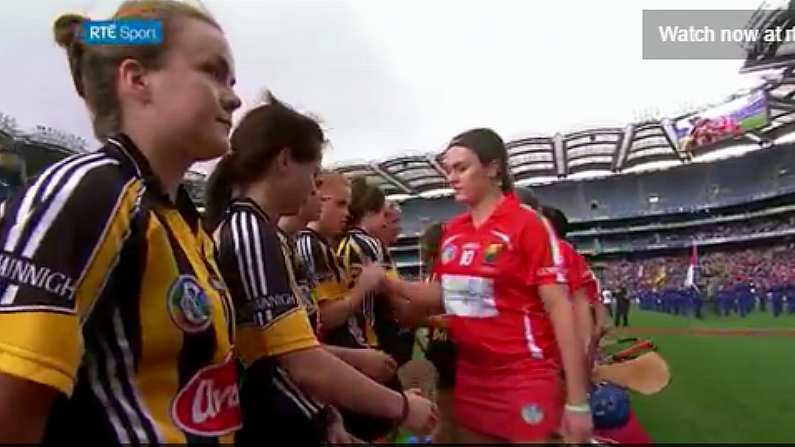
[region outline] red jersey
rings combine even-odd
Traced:
[[[568,242],[563,240],[559,240],[560,251],[563,258],[566,271],[567,282],[572,294],[578,290],[584,288],[588,300],[591,305],[599,303],[598,281],[583,256],[579,254],[573,246]]]
[[[560,357],[552,325],[538,292],[540,285],[566,283],[565,270],[557,239],[547,221],[531,209],[522,206],[513,194],[507,194],[489,218],[480,227],[475,227],[468,213],[455,218],[445,225],[441,248],[441,257],[434,270],[441,282],[446,313],[450,315],[449,331],[459,350],[459,375],[487,377],[486,383],[496,386],[495,377],[511,376],[530,381],[540,376],[559,375]],[[507,386],[521,385],[515,381]]]

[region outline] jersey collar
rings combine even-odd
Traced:
[[[129,136],[123,133],[118,133],[108,138],[107,140],[111,147],[120,153],[128,162],[135,172],[137,177],[141,179],[149,192],[161,202],[176,207],[187,220],[191,227],[195,229],[199,225],[201,217],[187,191],[183,185],[179,185],[177,192],[176,201],[172,201],[159,179],[152,169],[150,163]]]
[[[514,192],[504,193],[503,197],[487,219],[477,228],[481,228],[484,226],[502,218],[507,215],[509,215],[517,210],[521,205]],[[471,213],[468,213],[468,222],[471,227],[475,228]]]

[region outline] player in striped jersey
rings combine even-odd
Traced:
[[[301,229],[305,228],[308,223],[319,218],[321,209],[320,197],[317,190],[313,190],[300,208],[296,214],[282,216],[279,220],[279,228],[290,240],[289,248],[291,257],[296,275],[296,282],[301,295],[303,305],[306,310],[313,329],[317,335],[319,316],[316,300],[313,296],[313,289],[311,272],[306,269],[306,265],[302,263],[297,250],[296,243]]]
[[[415,332],[412,326],[399,326],[396,309],[400,302],[390,298],[375,301],[375,312],[377,316],[376,332],[379,342],[379,347],[393,357],[401,367],[412,358],[415,341]],[[382,245],[385,258],[384,262],[388,275],[392,277],[399,277],[399,272],[396,264],[388,248],[397,243],[398,237],[401,231],[401,210],[399,204],[391,200],[385,200],[386,215],[385,224],[379,228],[374,228],[374,234]]]
[[[335,239],[344,232],[347,219],[350,188],[347,179],[341,174],[330,171],[323,171],[317,178],[318,193],[314,196],[319,199],[320,213],[313,213],[304,209],[315,207],[309,199],[296,216],[303,220],[304,228],[295,234],[295,254],[297,269],[303,275],[310,289],[310,297],[316,307],[323,306],[327,312],[317,312],[325,317],[321,328],[332,328],[345,322],[347,314],[338,315],[340,310],[344,312],[353,308],[347,300],[355,300],[357,294],[363,297],[366,291],[349,291],[343,279],[343,274],[334,250],[330,246],[328,241]],[[397,364],[390,356],[380,351],[368,348],[364,345],[348,347],[325,344],[328,350],[370,377],[382,383],[394,380]],[[319,339],[323,340],[323,334],[316,330]],[[337,304],[341,304],[341,309],[333,309]]]
[[[52,166],[6,204],[0,228],[0,443],[119,444],[215,444],[229,440],[242,423],[238,401],[237,366],[233,356],[233,309],[214,259],[214,247],[187,192],[179,186],[186,169],[195,162],[215,158],[227,151],[232,112],[241,105],[232,88],[234,81],[232,57],[220,26],[204,12],[178,1],[125,1],[113,18],[160,20],[164,28],[163,43],[156,46],[87,46],[79,36],[86,18],[69,14],[55,21],[56,41],[66,49],[76,91],[86,101],[97,138],[107,143],[98,151],[68,158]]]
[[[241,121],[232,136],[232,151],[220,161],[210,179],[208,188],[207,213],[212,224],[218,224],[215,234],[219,249],[219,265],[227,282],[235,305],[237,324],[237,348],[244,367],[241,397],[244,425],[238,437],[240,443],[289,442],[299,445],[347,441],[328,438],[328,412],[322,403],[389,419],[394,426],[402,424],[420,431],[429,431],[436,422],[432,403],[415,394],[393,392],[376,383],[325,350],[317,341],[300,298],[289,253],[289,239],[276,225],[281,215],[294,214],[312,190],[322,154],[323,133],[316,122],[269,97],[269,103],[252,109]],[[369,269],[376,281],[382,274],[374,267]]]
[[[386,269],[386,277],[398,277],[389,261],[386,248],[376,236],[388,225],[389,212],[384,194],[377,186],[368,185],[364,177],[357,177],[352,182],[348,223],[350,227],[339,243],[337,254],[343,267],[344,276],[348,288],[353,289],[361,286],[366,277],[364,273],[368,266],[378,265]],[[351,313],[354,317],[346,328],[337,328],[330,337],[333,344],[336,337],[352,334],[358,338],[358,342],[372,348],[383,349],[394,345],[383,346],[379,337],[397,327],[389,296],[379,289],[366,294],[358,303],[348,303],[355,305]],[[357,419],[353,420],[346,414],[346,420],[354,433],[367,440],[381,439],[388,434],[386,421]],[[400,381],[395,377],[386,384],[391,388],[397,390],[401,389]]]
[[[372,264],[383,266],[392,277],[396,273],[388,263],[387,249],[375,235],[386,226],[389,215],[384,194],[380,189],[367,183],[363,176],[353,179],[349,222],[350,229],[345,233],[338,246],[337,254],[340,258],[349,287],[355,287],[359,279],[361,265]],[[359,335],[369,347],[380,347],[376,326],[380,323],[387,322],[392,316],[382,310],[389,305],[389,297],[382,293],[369,293],[362,301],[357,317]]]

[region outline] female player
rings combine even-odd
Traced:
[[[337,253],[342,263],[344,272],[352,287],[359,283],[360,266],[367,264],[375,264],[383,267],[387,266],[387,249],[376,235],[388,224],[389,212],[383,192],[379,188],[367,184],[365,177],[357,177],[352,181],[351,192],[351,202],[349,206],[349,228],[339,244]],[[388,298],[381,293],[371,293],[364,298],[357,310],[358,328],[361,333],[356,335],[361,337],[368,346],[379,347],[378,331],[380,331],[379,323],[393,324]]]
[[[318,444],[325,441],[323,431],[329,413],[316,401],[390,420],[394,426],[403,425],[426,433],[435,423],[433,404],[413,393],[398,393],[379,385],[322,348],[314,335],[297,289],[287,238],[275,225],[281,215],[294,214],[313,189],[322,154],[323,133],[315,121],[292,110],[271,98],[270,103],[255,108],[246,114],[232,135],[232,149],[217,166],[209,182],[207,208],[210,222],[217,225],[215,235],[219,248],[219,265],[228,284],[235,307],[237,327],[237,348],[244,366],[241,401],[245,423],[237,440],[242,443],[261,443],[264,439],[275,443]],[[379,276],[377,269],[364,268],[361,281],[377,283]]]
[[[438,372],[437,399],[437,404],[439,408],[440,426],[434,435],[434,443],[453,443],[457,441],[457,437],[453,412],[453,403],[455,380],[456,346],[449,336],[447,318],[441,315],[429,317],[428,322],[430,329],[426,354],[427,359],[433,363]],[[438,223],[430,226],[424,231],[420,239],[423,256],[423,262],[430,273],[439,260],[441,240],[443,232],[443,226]],[[432,274],[427,277],[428,282],[435,280]]]
[[[560,428],[565,441],[584,442],[590,439],[592,423],[587,399],[584,354],[576,334],[574,319],[555,236],[544,219],[535,212],[521,206],[512,192],[512,179],[508,170],[507,151],[500,137],[490,129],[474,129],[456,136],[443,154],[444,166],[457,200],[466,204],[470,210],[445,224],[440,259],[434,272],[440,280],[433,283],[409,282],[387,277],[386,284],[389,291],[426,308],[429,313],[450,313],[449,330],[458,348],[455,406],[460,442],[542,442],[551,439]],[[566,375],[565,390],[561,377]]]
[[[213,243],[200,224],[199,215],[185,190],[178,185],[193,162],[215,158],[227,152],[231,115],[241,104],[232,87],[235,83],[233,58],[219,24],[205,12],[174,0],[125,1],[112,18],[160,20],[164,32],[161,44],[132,46],[90,46],[79,37],[87,17],[63,15],[54,24],[55,41],[66,50],[75,89],[87,106],[96,137],[106,143],[99,151],[67,158],[46,170],[35,182],[9,200],[0,227],[3,271],[0,286],[0,444],[12,443],[155,444],[229,441],[241,424],[237,385],[237,368],[232,353],[233,318],[214,258]],[[208,402],[209,395],[225,398]]]
[[[337,253],[343,268],[343,273],[348,289],[353,290],[360,287],[365,277],[361,266],[369,265],[372,271],[377,271],[384,275],[382,268],[388,268],[386,275],[397,276],[396,271],[390,267],[387,250],[377,235],[382,234],[389,223],[391,216],[384,194],[378,187],[367,184],[365,178],[357,177],[351,183],[351,198],[349,206],[348,230],[340,241]],[[367,347],[382,350],[394,358],[395,341],[398,337],[398,330],[389,297],[379,291],[365,294],[358,303],[348,302],[352,307],[347,325],[338,327],[328,335],[329,343],[353,347]],[[390,433],[389,426],[386,421],[369,418],[361,418],[356,415],[346,415],[346,421],[354,434],[367,441],[383,440]],[[399,378],[395,375],[385,384],[393,390],[402,390]]]
[[[351,301],[363,298],[368,291],[362,290],[347,290],[341,268],[330,241],[337,239],[344,232],[347,220],[350,191],[349,183],[344,175],[331,171],[323,171],[318,175],[316,184],[318,189],[312,200],[304,204],[298,215],[309,220],[303,220],[301,230],[294,234],[296,270],[303,279],[309,292],[308,297],[313,308],[323,307],[324,312],[316,312],[318,322],[315,326],[318,339],[325,342],[323,333],[320,329],[334,328],[342,324],[353,315]],[[347,347],[325,344],[326,349],[368,376],[381,383],[389,382],[395,378],[397,364],[393,358],[381,351],[364,346]],[[303,210],[308,206],[314,207],[314,199],[317,198],[319,212],[313,214]],[[318,315],[322,313],[325,322],[320,322]]]

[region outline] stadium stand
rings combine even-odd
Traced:
[[[785,70],[759,87],[730,96],[726,103],[749,97],[763,97],[767,103],[765,123],[725,139],[708,139],[704,145],[685,148],[676,124],[692,118],[693,113],[628,125],[623,128],[592,129],[547,137],[537,136],[508,142],[511,167],[518,184],[531,185],[542,202],[551,203],[565,211],[573,224],[570,236],[580,251],[590,256],[605,287],[626,286],[637,299],[643,294],[683,290],[691,246],[698,244],[703,266],[697,285],[712,294],[723,293],[741,285],[736,278],[756,278],[755,282],[743,285],[762,291],[785,287],[795,278],[789,257],[777,257],[765,265],[777,273],[765,274],[756,266],[777,250],[785,249],[795,242],[795,151],[793,135],[795,79],[791,70]],[[402,273],[413,277],[419,271],[417,234],[431,222],[446,220],[463,209],[451,199],[436,154],[338,167],[348,175],[364,174],[388,193],[401,198],[404,234],[393,253]],[[730,268],[734,275],[712,274],[708,266],[723,258],[726,266],[744,259],[748,260]],[[622,285],[620,279],[632,278]]]
[[[0,113],[0,201],[4,200],[23,184],[35,177],[48,166],[71,155],[86,152],[89,145],[85,139],[59,130],[44,126],[37,126],[30,132],[21,131],[14,117]],[[189,171],[184,178],[184,183],[191,197],[198,203],[203,202],[206,175],[198,171]]]
[[[791,67],[766,77],[757,87],[736,93],[720,104],[724,108],[740,102],[745,117],[755,121],[744,129],[732,118],[704,118],[715,104],[681,115],[635,123],[620,127],[596,128],[547,136],[524,137],[507,141],[511,168],[518,185],[530,185],[541,201],[558,207],[568,215],[572,227],[569,235],[579,250],[590,257],[605,287],[618,287],[621,278],[631,278],[626,285],[635,295],[682,289],[691,247],[695,244],[703,254],[701,285],[717,294],[741,284],[761,291],[790,286],[795,281],[789,256],[770,255],[795,244],[795,131],[795,76]],[[412,276],[419,272],[418,234],[432,222],[446,220],[464,209],[452,199],[438,153],[406,155],[383,161],[367,161],[333,166],[348,177],[363,175],[401,205],[404,217],[402,238],[392,252],[402,274]],[[28,133],[20,131],[11,117],[0,114],[0,185],[4,196],[49,164],[72,153],[87,150],[84,140],[41,126]],[[204,173],[192,171],[185,176],[185,185],[200,207],[206,179]],[[723,264],[724,270],[714,274],[712,265]],[[742,282],[756,274],[753,285]],[[771,271],[763,275],[759,264]]]

